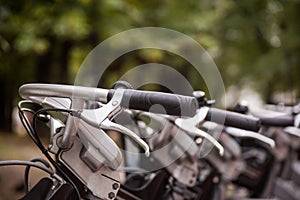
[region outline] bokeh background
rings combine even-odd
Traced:
[[[231,101],[241,96],[256,96],[266,103],[279,103],[294,104],[299,102],[300,90],[300,0],[253,0],[249,1],[229,0],[187,0],[183,1],[165,0],[32,0],[21,1],[0,0],[0,128],[2,145],[0,151],[1,160],[4,155],[9,155],[5,149],[3,141],[11,139],[14,118],[13,111],[19,100],[18,89],[21,84],[32,82],[73,84],[76,73],[87,54],[102,41],[113,35],[129,29],[141,27],[163,27],[182,32],[197,41],[206,49],[217,65],[222,75],[226,89],[230,93]],[[141,64],[153,62],[166,64],[181,72],[191,83],[195,89],[206,90],[201,80],[187,63],[182,59],[166,52],[150,49],[132,52],[119,58],[110,66],[101,80],[100,86],[109,88],[124,72],[133,67]],[[252,92],[242,92],[246,89]]]
[[[222,75],[227,90],[236,92],[246,87],[258,92],[264,101],[276,103],[274,98],[279,92],[283,94],[288,103],[295,103],[300,93],[300,22],[300,0],[253,0],[249,1],[227,0],[210,1],[206,0],[190,0],[184,1],[162,0],[141,1],[135,0],[37,0],[18,1],[1,0],[0,5],[0,126],[1,131],[11,131],[12,118],[11,114],[13,108],[19,100],[18,87],[24,83],[32,82],[73,84],[76,73],[83,60],[92,49],[105,39],[118,33],[129,29],[148,26],[170,28],[188,35],[197,41],[206,49],[217,65]],[[132,53],[121,57],[115,61],[101,80],[101,86],[109,87],[125,72],[132,67],[145,63],[154,62],[166,64],[173,67],[185,75],[195,89],[206,90],[203,85],[192,69],[185,61],[165,52],[149,49]]]

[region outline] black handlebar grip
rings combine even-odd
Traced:
[[[260,120],[262,125],[269,126],[285,127],[288,126],[294,126],[294,117],[292,116],[286,115],[284,116],[268,117],[259,117]]]
[[[180,116],[195,116],[198,105],[196,98],[193,97],[174,94],[160,92],[144,91],[138,90],[126,89],[123,96],[121,104],[123,107],[131,109],[147,111],[151,108],[151,112],[163,114],[166,114]],[[108,101],[112,98],[115,90],[110,90],[107,97]],[[163,109],[160,107],[156,107],[153,105],[159,105],[163,107]]]
[[[229,111],[219,109],[215,108],[210,108],[207,115],[205,119],[209,121],[211,121],[222,124],[224,123],[225,126],[229,126],[243,129],[257,132],[260,128],[260,120],[257,118],[250,116],[237,113]]]

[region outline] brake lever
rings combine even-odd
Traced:
[[[130,137],[131,138],[142,147],[145,151],[145,155],[148,157],[150,154],[150,149],[147,143],[142,140],[139,136],[129,129],[119,124],[115,123],[111,121],[107,118],[101,123],[100,127],[105,130],[114,130],[120,132],[121,132],[126,135]]]
[[[290,126],[284,128],[284,132],[288,133],[289,134],[297,137],[300,138],[300,129],[296,127]]]
[[[108,103],[101,107],[93,110],[83,109],[77,116],[89,124],[97,128],[99,127],[105,129],[115,130],[124,134],[128,136],[134,140],[136,142],[144,149],[146,157],[147,156],[149,156],[150,152],[148,144],[144,141],[136,134],[127,128],[111,121],[116,115],[122,111],[121,103],[125,90],[120,88],[116,89],[112,98]]]
[[[199,109],[198,110],[195,116],[191,118],[184,119],[180,118],[178,118],[175,120],[175,124],[181,129],[186,132],[192,135],[202,137],[207,139],[208,140],[219,150],[219,153],[222,157],[224,153],[224,149],[223,147],[215,138],[203,131],[198,128],[197,127],[198,124],[204,120],[209,110],[209,108],[207,107],[203,107]]]
[[[276,147],[275,146],[275,142],[274,140],[263,135],[252,131],[243,130],[238,128],[230,127],[226,127],[224,131],[230,135],[237,137],[244,137],[253,138],[257,140],[267,144],[272,148]]]

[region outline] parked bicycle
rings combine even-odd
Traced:
[[[280,119],[278,123],[273,119],[254,116],[213,108],[213,101],[208,101],[203,92],[195,92],[192,97],[159,92],[134,90],[127,83],[116,83],[112,89],[106,89],[66,85],[44,84],[27,84],[20,87],[19,93],[25,100],[20,101],[18,106],[20,117],[30,137],[45,156],[47,160],[36,158],[30,161],[1,161],[0,165],[22,165],[26,166],[24,178],[25,192],[23,199],[124,199],[132,200],[143,199],[174,199],[178,200],[189,199],[212,199],[216,200],[244,198],[270,198],[277,197],[282,198],[288,194],[279,193],[281,180],[298,182],[291,174],[295,174],[295,166],[298,162],[299,150],[298,143],[283,142],[284,154],[279,154],[282,150],[281,140],[269,134],[270,130],[280,122],[280,126],[286,127],[280,132],[280,137],[284,137],[282,132],[286,132],[293,137],[299,137],[299,115],[289,115],[293,122],[285,123]],[[42,178],[33,188],[29,188],[28,183],[29,172],[31,167],[36,167],[48,173],[49,177]],[[50,135],[49,145],[44,145],[40,138],[41,133]],[[113,140],[110,136],[109,131],[114,131],[119,134],[119,141]],[[132,147],[136,149],[136,153],[129,153]],[[284,157],[291,158],[286,161]]]

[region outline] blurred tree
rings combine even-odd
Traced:
[[[113,35],[132,28],[151,26],[170,28],[186,34],[198,41],[210,54],[216,62],[223,76],[226,86],[233,85],[254,84],[267,100],[277,91],[296,90],[299,97],[300,93],[300,56],[300,40],[299,36],[300,26],[298,22],[300,6],[299,1],[293,0],[260,0],[244,1],[230,0],[226,1],[188,0],[183,2],[170,0],[147,0],[143,1],[133,0],[108,0],[104,1],[92,0],[34,0],[20,1],[0,0],[0,90],[3,96],[0,100],[0,113],[1,129],[10,129],[10,115],[12,106],[16,105],[18,98],[17,90],[20,85],[27,82],[73,83],[77,71],[86,55],[100,42]],[[101,82],[102,86],[108,87],[121,76],[123,72],[137,65],[152,62],[157,62],[172,66],[186,76],[195,89],[205,90],[205,85],[199,76],[193,70],[186,61],[170,53],[150,49],[133,52],[118,59],[112,64]]]
[[[299,98],[300,92],[299,78],[300,72],[300,64],[299,60],[300,40],[299,36],[300,30],[300,25],[297,20],[300,16],[300,6],[299,1],[263,0],[255,0],[253,1],[227,1],[227,5],[218,6],[219,19],[215,21],[215,29],[214,36],[218,41],[218,45],[220,52],[220,56],[216,58],[218,66],[226,68],[224,76],[228,84],[253,84],[264,97],[267,102],[271,100],[272,94],[277,91],[296,91]]]
[[[95,42],[95,32],[91,31],[92,23],[99,13],[98,11],[94,11],[94,3],[98,5],[98,1],[81,0],[75,1],[59,1],[47,0],[43,1],[33,0],[18,2],[2,0],[0,3],[0,54],[1,64],[0,69],[1,91],[3,91],[4,98],[0,98],[0,119],[2,124],[0,128],[6,130],[10,130],[11,112],[12,108],[18,99],[18,87],[25,82],[42,82],[65,83],[71,83],[72,74],[70,74],[70,65],[74,46],[85,46]],[[75,63],[77,66],[81,63]],[[85,13],[91,13],[90,15]]]

